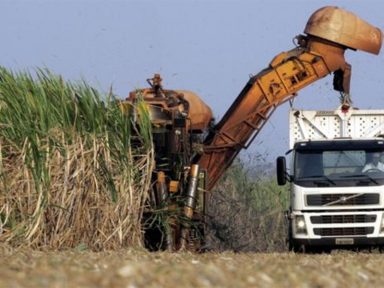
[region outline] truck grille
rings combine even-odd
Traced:
[[[379,204],[380,197],[378,193],[350,193],[348,194],[314,194],[306,195],[307,205],[310,206],[344,206],[349,205],[353,206],[360,205],[372,205]]]
[[[315,216],[311,216],[310,219],[312,224],[323,224],[344,223],[372,223],[376,221],[376,215],[372,215],[369,214],[365,215],[329,215]]]
[[[374,230],[374,227],[352,227],[350,228],[316,228],[314,229],[314,233],[315,235],[324,236],[355,236],[357,235],[364,236],[368,234],[372,234]]]

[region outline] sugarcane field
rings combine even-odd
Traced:
[[[384,106],[382,73],[383,3],[374,0],[358,1],[338,0],[331,4],[326,1],[207,0],[39,1],[3,1],[0,5],[0,19],[4,40],[0,57],[0,287],[382,287],[384,282]]]

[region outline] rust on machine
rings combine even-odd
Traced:
[[[182,94],[184,98],[189,104],[189,117],[191,122],[191,126],[192,130],[205,130],[211,122],[213,117],[212,111],[210,107],[205,104],[200,97],[196,94],[190,91],[180,90],[176,90],[176,92]]]
[[[188,117],[187,125],[187,129],[196,130],[204,130],[212,120],[213,114],[209,106],[196,94],[190,91],[182,90],[169,90],[163,89],[161,74],[155,74],[153,78],[147,80],[151,87],[149,88],[141,89],[131,92],[127,99],[128,103],[132,103],[134,101],[140,96],[142,97],[148,107],[152,124],[167,124],[167,122],[171,123],[173,121],[175,113],[183,113]]]
[[[382,43],[382,33],[380,29],[371,25],[354,14],[350,12],[337,7],[328,6],[320,9],[313,13],[309,19],[304,32],[309,35],[315,36],[353,49],[360,50],[370,53],[379,54]]]

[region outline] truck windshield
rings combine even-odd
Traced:
[[[384,150],[378,150],[360,149],[358,150],[298,150],[295,154],[295,181],[306,186],[328,186],[377,185],[384,185]]]

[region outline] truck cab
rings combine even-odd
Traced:
[[[379,136],[383,134],[384,122],[384,110],[361,110],[351,109],[344,111],[340,108],[335,111],[305,111],[291,110],[290,115],[290,139],[292,147],[290,152],[289,170],[286,169],[285,157],[279,157],[277,161],[278,184],[285,184],[287,179],[290,183],[290,207],[287,215],[289,226],[288,236],[290,248],[296,251],[304,251],[314,247],[323,247],[334,248],[344,246],[352,246],[369,245],[380,246],[384,244],[384,138]]]

